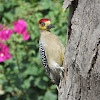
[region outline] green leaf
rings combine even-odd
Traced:
[[[34,83],[38,88],[42,89],[46,89],[47,83],[42,80],[41,78],[37,78]]]
[[[57,96],[53,93],[51,91],[47,91],[45,94],[44,99],[42,100],[57,100]]]
[[[46,82],[50,81],[48,80],[50,79],[46,76],[43,76],[43,80]]]
[[[0,12],[3,12],[4,10],[3,4],[1,2],[0,4]]]
[[[51,85],[50,89],[54,90],[57,89],[56,85]]]
[[[13,92],[13,87],[6,87],[5,90],[7,92]]]
[[[21,86],[25,89],[28,89],[29,88],[31,84],[31,80],[33,80],[33,77],[29,77],[29,78],[25,80],[23,85]]]
[[[5,11],[4,16],[5,18],[10,21],[13,21],[13,14],[10,12],[6,13]]]

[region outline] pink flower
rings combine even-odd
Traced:
[[[14,31],[19,34],[23,34],[23,32],[27,30],[27,25],[25,21],[23,20],[19,20],[18,22],[14,22]]]
[[[9,52],[9,47],[3,43],[0,43],[0,62],[2,62],[6,60],[11,59],[11,54]]]
[[[0,30],[4,28],[3,27],[0,23]]]
[[[31,37],[30,36],[28,33],[30,32],[26,31],[24,32],[23,33],[23,40],[27,40]]]
[[[0,62],[2,62],[6,60],[11,59],[11,55],[9,53],[1,52],[0,53]]]
[[[30,37],[29,33],[28,35],[29,32],[27,30],[27,25],[25,21],[23,20],[19,20],[19,21],[14,23],[14,31],[19,34],[23,34],[23,40],[28,40]]]
[[[11,29],[4,29],[0,31],[0,39],[5,41],[9,39],[11,36],[13,32],[13,30]]]

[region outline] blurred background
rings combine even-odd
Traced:
[[[19,38],[17,34],[12,34],[11,38],[10,39],[6,41],[6,45],[8,45],[10,49],[10,53],[12,56],[12,58],[3,62],[0,62],[0,100],[57,100],[57,93],[56,86],[52,84],[45,72],[39,56],[39,46],[38,44],[40,36],[39,31],[37,25],[38,21],[43,18],[47,18],[50,19],[52,24],[55,25],[55,29],[51,29],[51,32],[59,36],[64,45],[65,46],[68,18],[68,10],[64,12],[62,12],[62,10],[63,0],[0,0],[0,24],[8,28],[12,28],[13,30],[14,21],[18,20],[23,19],[26,21],[28,30],[30,35],[30,39],[25,41],[22,40],[22,36],[20,37]]]

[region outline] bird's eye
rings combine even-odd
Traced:
[[[45,25],[45,23],[44,22],[40,22],[41,26],[44,27]]]

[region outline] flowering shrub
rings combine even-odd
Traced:
[[[30,37],[29,33],[28,35],[29,32],[27,30],[27,25],[25,21],[23,20],[19,20],[18,22],[14,22],[14,30],[12,29],[7,29],[3,28],[3,27],[0,23],[0,41],[1,39],[0,44],[0,62],[2,62],[6,60],[11,59],[11,54],[9,52],[9,48],[7,45],[6,46],[4,42],[9,39],[10,39],[10,38],[13,33],[14,32],[19,34],[23,34],[23,40],[28,40]]]
[[[0,23],[5,23],[9,25],[8,29],[13,29],[13,32],[8,40],[2,41],[0,41],[0,43],[4,43],[5,44],[9,47],[9,51],[7,52],[10,52],[12,58],[10,60],[6,60],[2,62],[0,62],[0,100],[57,100],[57,95],[56,86],[51,83],[45,72],[39,56],[39,46],[38,41],[39,43],[40,34],[37,26],[37,22],[42,18],[48,18],[51,20],[52,24],[56,26],[55,28],[51,30],[51,32],[59,36],[64,45],[65,44],[66,38],[66,32],[67,34],[66,26],[68,22],[67,20],[68,16],[68,10],[63,13],[61,7],[62,9],[63,0],[48,0],[48,3],[47,0],[0,0]],[[29,35],[32,37],[27,41],[24,40],[29,38],[28,33],[28,29],[29,31]],[[0,31],[4,29],[2,25],[0,25]],[[19,18],[23,19],[26,21],[15,20]],[[17,28],[16,32],[14,26],[14,24]],[[21,31],[19,34],[19,30]],[[27,30],[27,31],[23,31],[23,30]],[[26,24],[27,21],[27,26]]]

